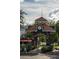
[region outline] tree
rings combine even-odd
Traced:
[[[51,43],[56,43],[54,42],[58,43],[57,42],[59,43],[59,21],[55,21],[53,19],[50,23],[50,26],[54,29],[55,29],[56,32],[49,35],[49,37],[48,41]]]
[[[58,40],[57,41],[59,44],[59,19],[56,23],[55,28],[56,26],[56,32],[58,36],[57,38]]]
[[[56,32],[49,35],[48,43],[49,41],[51,45],[53,43],[54,43],[58,41],[58,34]]]
[[[24,25],[24,15],[27,15],[27,13],[22,10],[20,10],[20,26],[23,27]]]
[[[56,27],[56,31],[58,34],[59,36],[59,21],[57,21],[55,27]]]
[[[20,10],[20,25],[24,24],[23,20],[24,18],[23,14],[24,14],[23,10]]]
[[[26,13],[22,10],[20,10],[20,26],[21,38],[25,36],[23,35],[22,34],[26,31],[24,30],[26,29],[24,25],[25,21],[24,23],[25,18],[24,20],[24,15],[27,15],[27,13]]]
[[[49,23],[49,26],[52,26],[50,27],[55,28],[55,20],[53,20],[55,19],[51,20],[47,23]]]

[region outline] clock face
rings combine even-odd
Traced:
[[[42,29],[41,26],[38,26],[38,30],[41,30]]]

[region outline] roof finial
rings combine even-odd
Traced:
[[[43,17],[43,9],[41,7],[41,17]]]

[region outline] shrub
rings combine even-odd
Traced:
[[[50,47],[49,45],[47,51],[49,52],[53,50],[53,46],[51,45]]]
[[[41,52],[43,53],[47,52],[47,47],[45,46],[41,48]]]
[[[36,48],[35,46],[32,46],[32,50]]]
[[[32,33],[27,33],[26,35],[25,33],[26,38],[32,38]]]
[[[27,52],[31,50],[32,50],[32,46],[29,42],[26,46]]]
[[[41,48],[41,52],[44,53],[49,52],[53,50],[53,46],[52,45],[50,46],[45,46]]]

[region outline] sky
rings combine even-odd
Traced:
[[[25,15],[25,25],[27,24],[31,24],[35,21],[34,20],[42,16],[43,17],[47,19],[48,20],[53,20],[53,18],[56,18],[58,21],[59,15],[59,0],[20,0],[20,9],[21,9],[27,13],[27,15]]]

